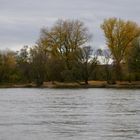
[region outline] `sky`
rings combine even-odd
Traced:
[[[37,41],[40,35],[40,29],[43,27],[51,27],[59,19],[73,19],[71,20],[77,19],[83,21],[88,28],[90,33],[94,36],[90,44],[93,48],[105,48],[105,39],[102,31],[100,26],[106,18],[114,17],[121,18],[125,20],[131,20],[138,23],[140,26],[140,0],[0,0],[0,49],[7,49],[18,50],[25,45],[33,46]]]

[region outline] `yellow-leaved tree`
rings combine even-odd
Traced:
[[[49,52],[50,51],[55,57],[57,56],[63,59],[66,63],[67,68],[70,69],[70,62],[73,58],[73,55],[77,49],[85,44],[89,41],[90,37],[90,35],[87,28],[85,27],[84,23],[78,20],[58,20],[54,25],[53,27],[49,29],[47,28],[43,28],[41,31],[41,36],[39,40],[39,45],[45,46]]]
[[[117,76],[120,81],[121,79],[121,62],[123,62],[129,51],[132,46],[133,48],[133,43],[140,35],[140,28],[135,22],[131,21],[125,21],[121,19],[113,18],[108,18],[110,19],[105,19],[101,27],[103,29],[106,40],[107,47],[110,49],[112,56],[114,61],[113,61],[115,66],[116,72],[116,76]]]

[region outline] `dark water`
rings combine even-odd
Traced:
[[[56,89],[58,90],[50,89],[0,89],[0,140],[140,140],[140,90],[123,90],[101,89],[86,89],[64,90]]]

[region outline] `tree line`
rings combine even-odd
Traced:
[[[89,80],[106,80],[108,84],[112,84],[119,80],[127,80],[130,82],[133,80],[140,80],[140,28],[138,24],[132,21],[127,21],[120,19],[114,18],[105,19],[101,26],[101,28],[103,31],[106,42],[106,49],[98,49],[96,50],[89,45],[90,40],[92,36],[89,31],[85,26],[84,23],[78,20],[59,20],[50,28],[46,27],[41,29],[41,33],[39,38],[36,44],[31,47],[25,46],[18,51],[14,51],[8,50],[0,51],[0,83],[35,83],[39,86],[43,84],[44,81],[48,81],[73,82],[78,82],[80,85],[82,81],[87,85]]]

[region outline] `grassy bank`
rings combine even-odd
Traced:
[[[43,82],[45,83],[41,86],[39,87],[42,88],[115,88],[122,89],[120,88],[133,89],[140,89],[140,81],[137,81],[129,83],[130,82],[124,81],[120,82],[116,82],[116,84],[107,84],[107,82],[105,81],[89,81],[89,84],[87,85],[84,84],[84,82],[78,83],[75,82],[71,83],[54,82]],[[30,83],[28,84],[2,84],[1,83],[0,88],[36,88],[39,86],[34,85],[36,84]]]
[[[139,88],[140,90],[140,81],[135,82],[131,82],[131,83],[125,81],[121,82],[116,82],[116,84],[107,84],[107,82],[105,81],[89,81],[89,84],[87,85],[83,84],[85,83],[78,84],[80,83],[62,83],[56,82],[53,84],[43,83],[45,84],[41,87],[57,88],[119,88],[117,89],[121,88],[132,89]]]

